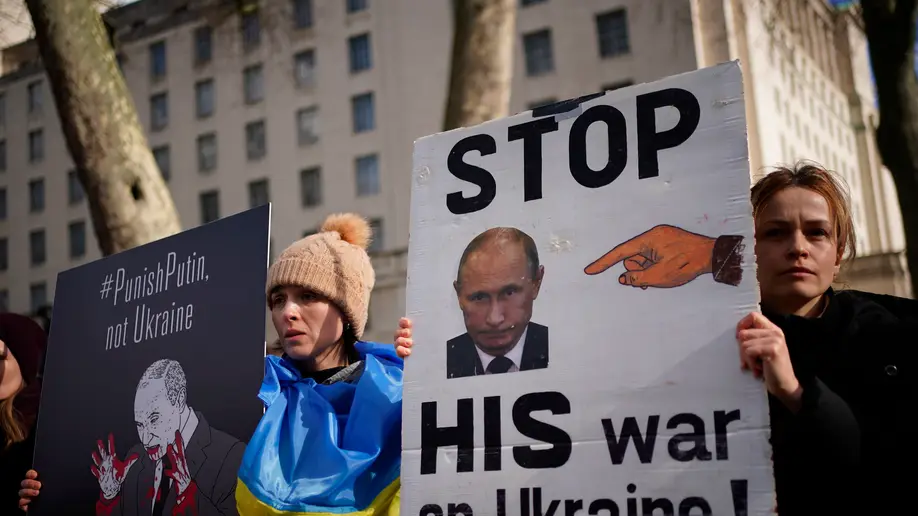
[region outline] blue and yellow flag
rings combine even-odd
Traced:
[[[396,355],[393,345],[357,342],[357,350],[364,363],[364,372],[356,382],[339,382],[328,385],[318,384],[311,378],[303,378],[295,366],[286,359],[270,356],[266,358],[265,376],[259,395],[267,409],[247,447],[239,473],[236,492],[237,508],[241,516],[347,515],[364,516],[399,515],[403,360]]]

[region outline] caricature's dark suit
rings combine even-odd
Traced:
[[[198,424],[185,448],[185,456],[191,477],[197,486],[195,505],[199,516],[237,515],[235,492],[238,471],[245,449],[245,444],[229,434],[213,428],[209,425],[201,412],[195,411],[198,419]],[[154,515],[151,494],[154,485],[155,463],[150,460],[142,444],[138,443],[124,457],[137,453],[140,458],[130,469],[117,499],[112,502],[114,506],[109,514],[116,515],[171,516],[176,503],[177,493],[175,485],[164,487],[169,491],[162,494],[166,496],[162,512]],[[163,471],[170,468],[168,454],[164,459]]]
[[[447,378],[465,377],[484,374],[485,372],[474,343],[467,332],[447,341]],[[522,358],[518,366],[520,371],[548,368],[549,354],[548,328],[537,323],[529,322],[527,329]]]

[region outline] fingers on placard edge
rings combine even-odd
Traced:
[[[32,479],[36,479],[38,475],[37,471],[33,469],[34,470],[28,470],[26,473],[26,478]]]

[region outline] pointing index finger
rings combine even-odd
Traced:
[[[583,271],[589,275],[593,275],[601,273],[623,260],[636,255],[641,255],[645,248],[643,241],[642,236],[637,236],[617,246],[586,267]]]

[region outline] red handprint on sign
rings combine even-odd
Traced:
[[[113,435],[109,433],[107,447],[103,444],[101,440],[97,440],[97,450],[92,452],[92,457],[94,464],[91,468],[92,474],[98,479],[104,500],[113,500],[119,493],[129,470],[138,459],[138,454],[133,454],[124,461],[119,460],[116,455]]]
[[[183,441],[179,431],[176,431],[174,442],[167,447],[167,453],[172,466],[171,468],[165,471],[165,475],[172,479],[177,493],[176,505],[172,511],[173,515],[186,514],[196,514],[195,495],[197,491],[197,487],[191,476],[185,455],[185,450]]]

